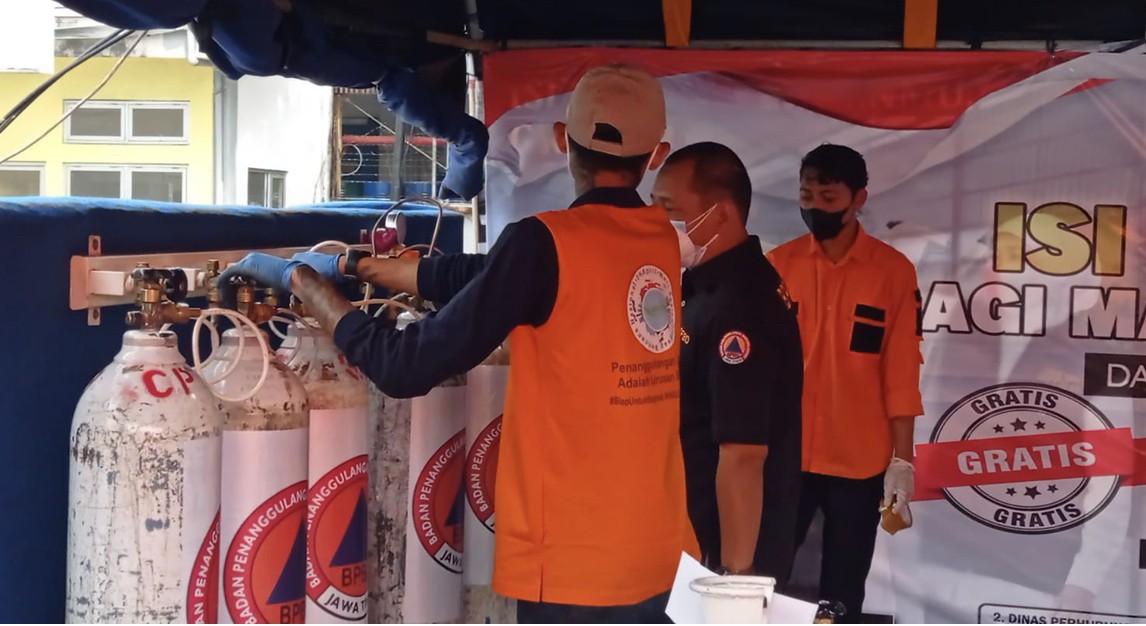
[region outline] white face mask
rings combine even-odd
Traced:
[[[682,262],[682,266],[686,269],[691,269],[699,265],[711,243],[717,239],[718,234],[714,235],[709,241],[702,246],[697,246],[691,239],[689,235],[714,211],[717,205],[713,205],[695,220],[691,227],[684,221],[675,220],[671,222],[678,234]]]

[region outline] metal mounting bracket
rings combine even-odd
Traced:
[[[291,247],[251,250],[224,250],[121,255],[103,255],[100,235],[90,235],[87,256],[73,255],[70,261],[69,309],[74,310],[87,310],[88,325],[99,325],[101,320],[100,307],[129,304],[135,301],[135,286],[130,273],[140,262],[159,268],[183,268],[188,280],[188,297],[205,296],[206,263],[211,260],[218,260],[221,269],[240,260],[250,252],[259,252],[287,258],[296,253],[307,251],[310,247]],[[355,244],[351,248],[369,251],[370,245]]]

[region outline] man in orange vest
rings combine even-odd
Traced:
[[[680,254],[677,235],[662,208],[644,205],[636,190],[646,171],[658,167],[667,154],[664,96],[657,81],[644,71],[624,66],[604,66],[586,72],[572,94],[565,121],[553,124],[556,144],[566,154],[578,197],[569,209],[540,213],[507,227],[487,256],[455,255],[411,261],[307,254],[288,261],[254,253],[224,273],[248,275],[268,286],[293,290],[345,354],[386,394],[399,397],[422,395],[442,381],[477,365],[508,337],[512,352],[495,494],[498,523],[493,586],[498,593],[518,600],[519,622],[665,622],[664,612],[682,549],[696,547],[687,518],[679,423]],[[398,331],[350,305],[330,283],[345,274],[447,303],[437,314]]]

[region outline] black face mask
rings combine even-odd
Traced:
[[[801,217],[816,240],[822,241],[836,237],[842,230],[844,226],[843,218],[847,211],[830,212],[815,208],[811,209],[800,207]]]

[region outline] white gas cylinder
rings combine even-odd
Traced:
[[[133,330],[126,332],[119,353],[86,387],[75,410],[71,431],[66,616],[67,622],[134,623],[208,623],[214,621],[218,595],[221,415],[219,402],[179,353],[173,332]]]
[[[304,382],[310,406],[307,557],[307,621],[311,623],[352,623],[366,621],[368,583],[367,546],[369,514],[369,427],[367,418],[368,388],[363,375],[348,363],[329,335],[312,318],[302,318],[305,325],[293,324],[276,355]]]
[[[239,398],[260,383],[265,358],[270,360],[264,381],[255,395],[241,402],[223,401],[221,519],[223,566],[220,584],[219,623],[301,623],[305,615],[308,415],[308,400],[302,381],[258,342],[255,328],[245,327],[224,331],[219,349],[201,371],[216,393],[226,398]],[[238,359],[238,364],[228,373],[232,360]]]

